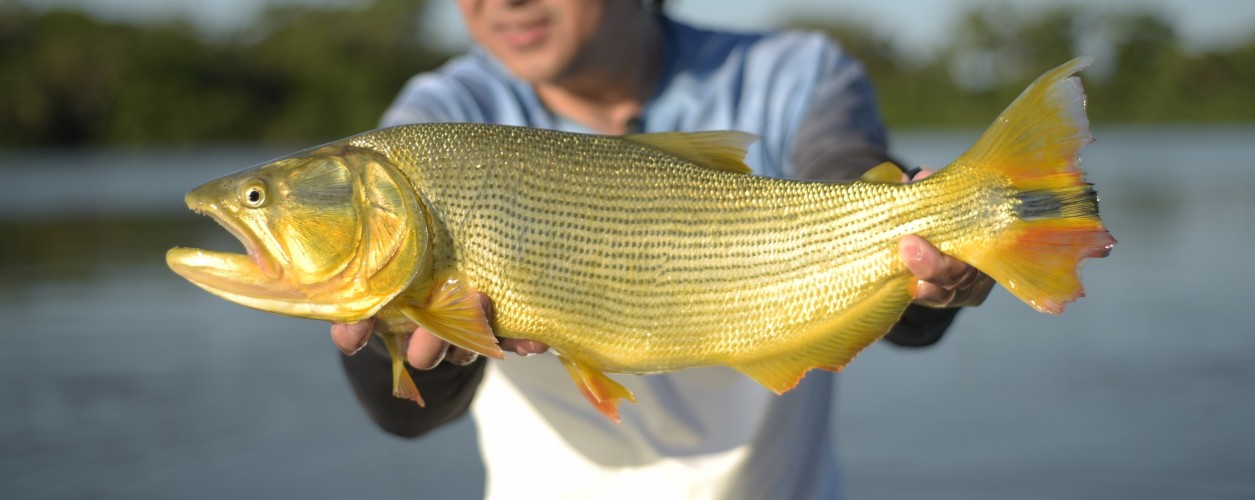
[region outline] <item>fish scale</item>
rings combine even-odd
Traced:
[[[455,264],[473,287],[494,298],[498,335],[538,340],[560,348],[561,352],[593,358],[601,369],[623,372],[655,372],[758,355],[795,329],[869,295],[868,286],[906,272],[887,243],[895,231],[883,231],[891,212],[869,209],[922,188],[918,185],[787,183],[711,170],[625,139],[478,124],[435,124],[395,128],[354,138],[353,145],[378,149],[386,143],[394,159],[442,219],[471,223],[449,224],[450,253],[436,260]],[[464,154],[429,154],[456,140]],[[730,311],[729,304],[759,304],[755,307]],[[781,220],[779,208],[787,206],[788,216]]]

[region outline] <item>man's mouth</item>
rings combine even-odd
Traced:
[[[510,47],[518,49],[528,48],[539,44],[545,39],[549,31],[550,23],[548,16],[537,19],[525,21],[497,23],[494,27],[494,33]]]

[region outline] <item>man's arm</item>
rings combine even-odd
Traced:
[[[372,419],[385,431],[403,437],[418,437],[463,415],[467,410],[482,379],[486,363],[484,359],[473,360],[467,367],[445,362],[425,371],[405,365],[427,405],[422,408],[410,400],[395,397],[392,393],[392,370],[390,357],[382,342],[374,342],[357,354],[341,356],[346,375],[359,401]]]
[[[475,353],[453,346],[420,327],[415,329],[406,342],[406,366],[426,405],[392,396],[392,369],[391,358],[383,342],[371,342],[374,321],[369,319],[351,324],[334,323],[331,328],[332,340],[340,350],[346,375],[359,401],[374,421],[384,430],[402,437],[418,437],[463,415],[472,402],[486,365]],[[526,356],[543,352],[549,348],[545,344],[531,340],[498,339],[503,350]],[[481,294],[479,300],[488,317],[492,316],[491,301]]]
[[[869,169],[883,162],[891,161],[900,166],[888,153],[886,134],[878,113],[873,90],[860,65],[844,55],[835,55],[830,61],[832,66],[822,73],[806,106],[807,112],[797,129],[792,146],[790,176],[801,179],[847,181],[856,179]],[[941,253],[921,238],[909,237],[899,246],[912,271],[921,280],[912,292],[915,299],[885,338],[896,345],[911,347],[927,346],[939,341],[958,313],[958,306],[979,304],[989,292],[993,282],[968,265]]]

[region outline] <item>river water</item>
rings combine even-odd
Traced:
[[[482,495],[482,474],[473,429],[465,420],[418,440],[399,440],[377,430],[357,406],[343,378],[325,324],[264,314],[216,299],[174,276],[164,266],[164,251],[174,245],[232,249],[239,245],[212,221],[185,212],[180,197],[195,184],[278,155],[281,151],[218,147],[194,149],[0,153],[0,494],[0,498],[475,498]],[[1255,232],[1255,127],[1098,128],[1083,161],[1100,194],[1104,219],[1120,243],[1108,259],[1088,261],[1083,273],[1088,295],[1059,317],[1041,316],[998,289],[981,308],[965,312],[940,345],[915,351],[874,345],[847,369],[838,387],[838,445],[850,499],[1255,498],[1255,328],[1248,317],[1255,274],[1248,262]],[[977,131],[917,131],[894,135],[898,155],[924,165],[943,165],[974,141]]]

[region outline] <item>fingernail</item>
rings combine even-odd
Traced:
[[[370,335],[368,335],[355,350],[353,350],[352,354],[356,354],[366,347],[368,344],[370,339]]]
[[[523,341],[515,344],[514,352],[521,357],[530,357],[538,354],[535,351],[538,347],[534,341]]]
[[[416,363],[411,359],[406,358],[410,365],[420,370],[429,370],[434,368],[444,361],[447,355],[447,350],[442,350],[435,355],[432,359],[425,363]]]

